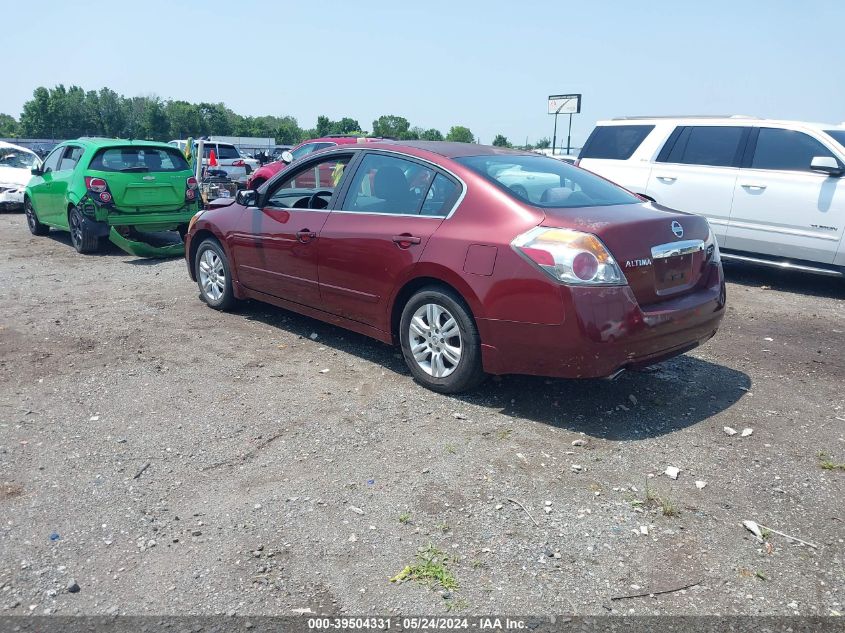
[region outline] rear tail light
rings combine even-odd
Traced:
[[[598,237],[590,233],[558,228],[537,227],[516,238],[512,244],[515,249],[532,263],[558,281],[574,285],[625,285],[627,282],[622,271],[610,253]]]
[[[190,202],[193,202],[197,197],[198,181],[194,176],[187,178],[186,182],[186,186],[185,199]]]
[[[99,193],[107,191],[108,187],[107,183],[104,179],[96,177],[85,177],[86,188],[90,191],[97,193]]]
[[[232,162],[232,166],[237,167],[244,167],[245,165],[245,161],[243,160],[236,160]]]
[[[103,204],[112,204],[113,198],[109,190],[107,182],[103,178],[97,177],[86,177],[84,178],[89,197],[96,202]]]

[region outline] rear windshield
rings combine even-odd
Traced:
[[[99,171],[124,172],[168,172],[185,171],[190,169],[184,157],[178,150],[167,148],[130,146],[132,147],[116,147],[101,149],[95,155],[90,164],[89,169]]]
[[[640,202],[638,198],[621,188],[591,173],[561,161],[542,156],[520,155],[486,155],[456,158],[455,160],[473,170],[522,201],[541,207],[552,208],[581,207],[632,204]]]
[[[228,145],[219,144],[217,147],[217,151],[216,158],[221,159],[236,159],[241,158],[240,154],[236,148],[232,145]],[[206,155],[208,155],[208,150],[209,146],[206,146]],[[213,149],[213,145],[211,148]]]
[[[836,141],[845,148],[845,130],[826,130],[825,133],[832,137]]]
[[[654,125],[612,125],[595,127],[578,156],[582,159],[587,158],[625,160],[631,157],[634,152],[653,129]]]

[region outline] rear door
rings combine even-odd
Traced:
[[[730,249],[779,257],[793,258],[829,264],[833,262],[845,228],[845,183],[843,179],[810,170],[810,162],[814,156],[832,157],[844,167],[842,158],[819,140],[803,132],[778,128],[761,127],[755,133],[753,148],[739,174],[735,189],[727,244]]]
[[[462,190],[460,183],[431,164],[393,154],[373,151],[365,153],[360,161],[339,205],[332,211],[320,235],[319,275],[321,295],[326,309],[336,314],[387,331],[390,327],[387,306],[398,280],[408,268],[418,261],[430,237],[453,207]]]
[[[346,167],[354,157],[354,152],[333,154],[315,159],[288,171],[270,183],[259,207],[247,208],[243,217],[241,230],[233,235],[230,242],[237,268],[239,281],[248,288],[270,295],[312,307],[321,307],[317,273],[318,249],[322,247],[322,231],[329,214],[329,209],[346,173]],[[326,170],[333,174],[333,179],[317,188],[312,186],[311,174],[313,169]]]
[[[658,155],[650,174],[646,194],[660,204],[681,211],[703,215],[707,217],[721,247],[728,246],[726,238],[738,169],[751,127],[739,126],[680,126],[674,131]]]

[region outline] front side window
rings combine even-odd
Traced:
[[[817,140],[804,133],[796,131],[776,128],[760,128],[751,167],[757,169],[800,171],[811,171],[810,165],[814,156],[834,157],[833,153]]]
[[[84,152],[83,148],[76,146],[68,146],[65,151],[59,163],[58,171],[69,171],[73,170]]]
[[[587,140],[579,155],[581,159],[587,158],[625,160],[631,157],[655,126],[651,125],[611,125],[596,127]]]
[[[731,166],[735,164],[740,145],[745,133],[745,128],[736,126],[691,126],[686,128],[678,140],[669,157],[668,162],[687,164],[711,166]]]
[[[89,166],[90,170],[112,172],[166,172],[185,171],[190,169],[183,155],[177,149],[137,146],[129,147],[115,147],[100,149],[93,158]]]
[[[56,171],[58,167],[59,161],[65,150],[65,147],[60,147],[53,150],[45,160],[43,169],[44,173],[48,173]]]
[[[560,208],[618,205],[639,203],[640,199],[621,188],[589,172],[575,167],[565,162],[537,155],[503,154],[462,157],[455,160],[483,176],[521,201],[541,207]]]
[[[825,133],[834,139],[838,143],[843,147],[845,147],[845,129],[838,130],[826,130]]]
[[[435,175],[434,171],[418,163],[400,158],[378,154],[368,154],[363,159],[350,186],[343,209],[351,211],[405,215],[418,215],[424,199],[428,194]],[[431,209],[438,209],[437,202],[432,202]]]
[[[322,209],[328,207],[328,202],[344,176],[345,169],[351,159],[350,155],[338,156],[334,155],[313,163],[306,167],[297,169],[272,188],[264,206],[279,208],[303,208]]]

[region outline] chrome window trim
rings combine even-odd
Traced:
[[[686,240],[677,242],[663,244],[655,246],[651,248],[652,259],[661,259],[686,255],[695,253],[701,251],[705,251],[704,240]]]

